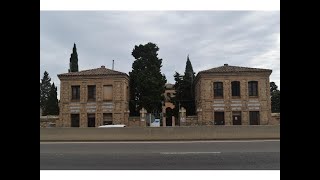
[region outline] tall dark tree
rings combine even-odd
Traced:
[[[195,78],[195,74],[193,70],[191,62],[188,54],[186,64],[185,71],[183,76],[176,72],[174,76],[175,80],[176,81],[174,86],[176,91],[175,98],[173,99],[175,106],[174,114],[177,116],[179,108],[182,106],[182,107],[186,108],[187,114],[188,115],[195,115],[195,107],[194,90],[194,86],[193,82]]]
[[[174,86],[175,92],[173,97],[171,97],[171,101],[175,106],[175,108],[173,110],[173,114],[176,118],[178,117],[179,109],[181,104],[182,98],[181,99],[182,93],[182,91],[183,75],[181,75],[177,72],[175,72],[174,77],[175,82]]]
[[[47,71],[45,71],[42,80],[41,78],[40,89],[40,106],[43,112],[47,111],[46,110],[46,106],[50,92],[51,86],[51,79]]]
[[[184,75],[184,79],[189,81],[192,82],[193,82],[193,81],[195,78],[195,71],[194,73],[193,68],[191,62],[189,58],[189,54],[187,57],[187,59]]]
[[[46,107],[44,113],[44,115],[59,115],[59,109],[57,95],[57,88],[53,82],[51,87],[49,95],[48,100],[46,103]]]
[[[76,72],[80,71],[78,69],[78,56],[75,42],[74,44],[73,51],[70,58],[69,68],[69,72]]]
[[[163,94],[165,89],[166,78],[165,75],[161,74],[162,60],[158,58],[158,53],[159,49],[156,44],[150,42],[144,45],[135,46],[132,52],[132,54],[135,59],[132,65],[132,70],[129,74],[130,78],[130,111],[131,115],[139,115],[139,110],[143,107],[149,112],[161,112],[162,101],[164,100]]]
[[[273,82],[270,82],[270,86],[271,100],[271,109],[272,113],[280,113],[280,90],[278,90],[278,86]]]
[[[278,90],[278,86],[274,83],[276,82],[270,82],[270,93],[271,93]]]
[[[194,84],[193,84],[195,77],[195,73],[193,70],[193,68],[188,54],[183,80],[183,87],[184,89],[183,100],[185,100],[185,106],[187,113],[187,115],[195,115],[195,109],[194,88]]]

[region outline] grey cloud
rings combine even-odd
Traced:
[[[270,81],[276,81],[280,88],[280,48],[277,43],[280,32],[280,16],[279,11],[41,11],[40,26],[40,36],[41,78],[44,70],[48,71],[54,82],[59,85],[57,74],[67,72],[73,43],[77,44],[80,70],[98,67],[104,65],[111,68],[112,60],[115,59],[115,69],[128,73],[134,60],[131,53],[135,45],[144,44],[148,42],[156,43],[160,47],[159,57],[163,59],[162,73],[166,75],[168,82],[174,83],[173,74],[177,71],[183,74],[185,66],[187,54],[189,54],[193,67],[196,72],[228,63],[232,65],[261,67],[274,69]]]

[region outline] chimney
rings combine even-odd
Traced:
[[[101,68],[105,68],[104,64],[103,66],[102,64]]]
[[[112,65],[112,70],[114,70],[114,59]]]
[[[224,64],[224,66],[228,66],[228,64]]]

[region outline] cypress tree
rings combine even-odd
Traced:
[[[272,113],[280,113],[280,91],[277,86],[274,82],[270,82],[270,86],[271,100],[271,109]]]
[[[73,51],[70,58],[70,62],[69,67],[70,65],[69,70],[69,72],[76,72],[80,71],[78,69],[78,56],[75,42],[74,44]]]
[[[42,110],[43,114],[41,115],[46,115],[45,113],[46,111],[47,103],[50,92],[51,86],[51,79],[47,71],[45,71],[42,80],[41,78],[40,89],[40,106]]]
[[[175,76],[174,74],[175,79],[176,83],[175,81],[176,98],[174,98],[175,103],[175,105],[174,113],[176,117],[178,115],[179,107],[183,107],[186,108],[186,114],[189,115],[195,115],[195,106],[194,91],[194,87],[193,82],[195,78],[195,73],[194,73],[192,65],[188,54],[187,58],[185,70],[184,74],[181,79],[180,74],[176,72]]]
[[[48,101],[47,101],[45,110],[47,111],[43,112],[47,115],[59,115],[59,109],[57,95],[57,88],[54,83],[53,83],[50,89],[49,98],[48,96]]]

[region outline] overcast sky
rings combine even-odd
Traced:
[[[114,69],[128,74],[132,69],[133,57],[131,53],[135,45],[144,44],[151,42],[157,44],[159,48],[158,57],[163,59],[161,72],[166,75],[168,83],[174,83],[173,75],[176,71],[180,73],[184,72],[186,60],[188,54],[195,72],[221,66],[226,63],[230,65],[238,66],[273,69],[270,80],[275,82],[280,89],[280,11],[41,11],[40,16],[40,80],[45,70],[49,73],[52,80],[58,87],[58,97],[60,84],[57,74],[68,72],[70,56],[74,42],[77,46],[79,70],[93,69],[104,65],[108,68],[112,69],[112,60],[116,60]]]

